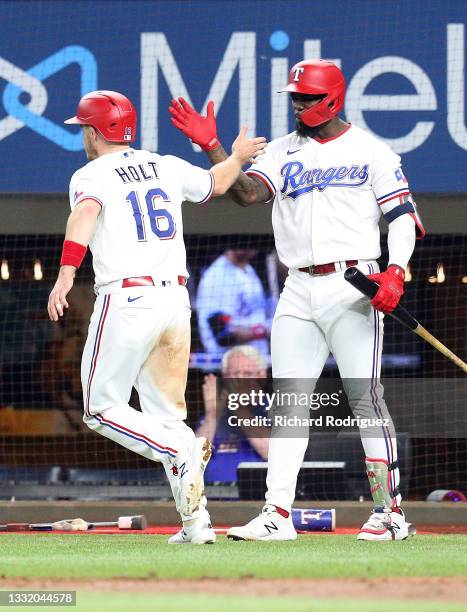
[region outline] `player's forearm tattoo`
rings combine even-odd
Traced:
[[[272,197],[267,187],[261,182],[249,176],[243,172],[241,172],[236,182],[231,187],[228,192],[233,200],[242,206],[249,206],[256,203],[265,203]],[[213,166],[229,158],[222,145],[214,150],[206,152]]]

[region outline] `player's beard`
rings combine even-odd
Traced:
[[[295,125],[296,130],[299,135],[305,137],[314,138],[323,126],[323,124],[313,127],[308,126],[303,123],[299,118],[296,118]]]

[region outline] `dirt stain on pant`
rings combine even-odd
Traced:
[[[177,413],[184,415],[186,411],[185,393],[187,381],[190,350],[190,328],[189,324],[166,329],[161,336],[157,345],[153,350],[144,364],[144,368],[155,386]]]

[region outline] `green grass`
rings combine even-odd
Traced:
[[[391,601],[386,604],[365,599],[351,600],[338,600],[326,601],[308,598],[251,598],[232,596],[227,600],[221,596],[183,595],[150,596],[129,597],[122,600],[115,596],[109,601],[106,596],[96,600],[92,594],[87,594],[79,598],[84,608],[77,607],[78,611],[84,610],[104,612],[146,612],[150,610],[164,610],[198,612],[261,612],[284,612],[288,610],[292,612],[376,612],[426,612],[440,612],[439,604],[423,602],[411,602],[410,607],[406,601]],[[443,603],[442,612],[465,612],[465,606]]]
[[[342,600],[335,599],[328,601],[309,598],[293,598],[273,597],[251,598],[232,596],[227,599],[218,595],[160,595],[154,594],[92,593],[78,590],[77,597],[77,606],[72,608],[58,607],[60,608],[43,607],[39,610],[74,610],[78,612],[144,612],[166,610],[173,612],[265,612],[283,612],[287,609],[291,612],[438,612],[465,612],[466,608],[459,604],[443,603],[441,608],[439,602],[393,600],[386,602],[364,599]],[[14,606],[15,611],[29,612],[31,608]]]
[[[5,577],[96,578],[122,577],[141,578],[146,577],[192,579],[208,576],[230,578],[249,576],[261,578],[282,578],[293,577],[310,578],[400,576],[446,576],[465,575],[467,571],[467,535],[432,535],[418,536],[403,542],[388,542],[382,543],[356,542],[354,536],[302,536],[295,542],[262,543],[246,542],[231,542],[220,536],[215,546],[168,546],[166,536],[94,535],[51,535],[47,534],[19,535],[0,535],[0,575]]]
[[[0,575],[5,578],[2,589],[7,589],[8,578],[22,577],[35,578],[81,578],[90,579],[118,577],[125,578],[198,579],[203,577],[238,578],[248,576],[260,578],[335,578],[337,593],[341,577],[383,577],[385,581],[392,576],[458,576],[467,573],[467,535],[418,536],[405,542],[372,543],[355,541],[354,536],[300,536],[297,542],[269,543],[231,542],[220,536],[215,546],[168,546],[166,536],[92,535],[52,535],[48,534],[18,535],[0,535]],[[90,592],[87,584],[77,585],[77,612],[147,612],[167,609],[173,612],[264,612],[285,612],[397,612],[463,612],[467,608],[459,604],[430,601],[429,586],[424,601],[362,599],[315,599],[303,597],[255,597],[237,596],[232,584],[232,596],[176,593],[159,594],[155,583],[153,592]],[[40,607],[45,611],[58,608]],[[14,607],[18,611],[30,608]],[[58,584],[50,588],[60,589]]]

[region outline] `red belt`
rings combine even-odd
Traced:
[[[340,270],[343,268],[339,265],[342,263],[345,263],[345,268],[346,268],[358,265],[358,260],[348,260],[344,262],[334,262],[313,266],[299,268],[299,271],[307,273],[311,275],[323,275],[335,272]]]
[[[122,280],[122,288],[126,288],[140,286],[155,286],[154,282],[153,277],[149,276],[142,276],[138,277],[130,277]],[[187,282],[187,278],[183,276],[177,276],[178,285],[186,286]],[[171,281],[160,281],[162,287],[171,286]]]

